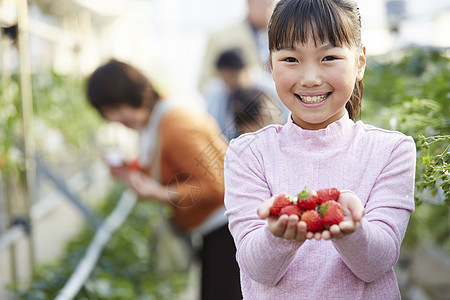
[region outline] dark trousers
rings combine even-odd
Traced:
[[[209,233],[203,237],[203,247],[200,254],[202,263],[201,290],[201,300],[233,300],[242,299],[240,283],[239,267],[236,261],[236,248],[232,237],[228,229],[228,225],[225,225]]]

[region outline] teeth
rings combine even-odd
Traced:
[[[300,100],[306,103],[318,103],[326,99],[327,95],[322,95],[320,96],[299,96]]]

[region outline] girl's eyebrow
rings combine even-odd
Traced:
[[[321,50],[327,50],[335,48],[338,48],[338,46],[328,43],[326,44],[324,44],[318,47]]]
[[[285,46],[286,47],[283,47],[279,50],[292,51],[293,51],[297,48],[293,46]]]
[[[327,50],[335,48],[339,48],[340,47],[329,43],[325,43],[327,44],[323,44],[317,47],[320,50]],[[284,47],[281,49],[280,50],[290,51],[294,51],[298,48],[293,45],[289,45],[289,46]]]

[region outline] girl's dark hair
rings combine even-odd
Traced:
[[[160,97],[153,87],[149,79],[140,71],[134,67],[125,63],[115,60],[110,60],[109,62],[95,70],[88,79],[87,84],[87,97],[92,106],[98,110],[101,115],[104,108],[115,107],[126,104],[136,108],[145,107],[152,108],[154,104]]]
[[[269,25],[269,47],[270,51],[277,51],[282,49],[291,48],[296,43],[306,43],[310,38],[317,44],[318,42],[323,43],[328,42],[337,47],[360,47],[361,43],[361,19],[358,6],[353,0],[280,0],[277,4],[273,12]],[[356,81],[350,100],[346,105],[350,118],[354,120],[360,111],[363,91],[363,85],[362,81]]]

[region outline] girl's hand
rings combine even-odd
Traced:
[[[302,221],[299,222],[299,217],[296,215],[286,216],[288,215],[283,215],[279,217],[275,217],[270,215],[270,209],[273,203],[274,198],[272,198],[267,200],[259,207],[257,212],[261,219],[268,219],[268,225],[270,231],[274,236],[289,240],[296,240],[302,242],[306,240],[307,236],[306,223]]]
[[[343,209],[344,213],[344,220],[338,225],[332,225],[329,230],[331,237],[339,239],[356,231],[359,226],[361,220],[365,213],[365,210],[359,198],[354,194],[350,192],[343,192],[338,199],[338,201],[341,205]]]
[[[295,215],[288,216],[284,215],[276,217],[270,215],[270,209],[273,203],[274,198],[267,200],[259,207],[257,212],[261,219],[268,219],[269,229],[274,236],[290,240],[296,240],[301,242],[313,238],[317,240],[323,239],[328,240],[332,238],[341,238],[356,231],[362,218],[364,215],[364,208],[359,198],[352,193],[345,192],[340,195],[338,201],[342,206],[344,213],[344,220],[338,225],[331,226],[329,230],[325,230],[320,232],[310,232],[306,230],[306,223],[302,221],[299,222],[299,217]]]

